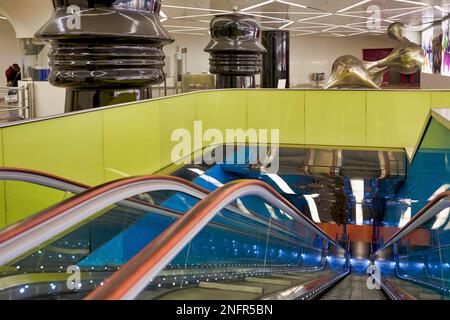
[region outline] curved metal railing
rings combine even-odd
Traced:
[[[232,182],[213,192],[172,225],[118,271],[113,274],[103,285],[86,297],[87,300],[124,300],[136,298],[146,287],[183,249],[198,234],[210,223],[213,218],[229,205],[238,199],[249,196],[257,196],[269,204],[281,210],[303,225],[312,232],[326,239],[345,254],[345,250],[308,218],[274,189],[264,182],[255,180],[241,180]]]

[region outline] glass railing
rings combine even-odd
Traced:
[[[383,246],[375,253],[373,259],[380,272],[380,283],[389,287],[398,287],[416,299],[450,300],[450,191],[439,195],[423,209],[403,228],[398,232]]]
[[[176,178],[148,177],[147,182],[145,178],[132,178],[125,181],[116,182],[90,190],[67,200],[58,205],[39,213],[0,232],[0,299],[79,298],[99,286],[112,274],[181,216],[183,212],[169,209],[171,203],[183,198],[188,209],[188,203],[194,205],[207,194],[206,190]],[[105,202],[102,198],[112,185],[118,187],[114,190],[120,193],[120,185],[126,186],[128,180],[134,181],[138,186],[147,183],[144,189],[140,188]],[[165,201],[167,207],[151,205],[143,200],[151,201],[154,190],[158,195],[154,198],[161,199],[164,189],[170,198]],[[87,203],[95,207],[86,214],[84,208]],[[73,274],[75,280],[73,285],[68,282]],[[76,274],[80,274],[80,281],[76,281]],[[144,200],[130,199],[130,196]],[[73,212],[80,208],[80,212]]]
[[[100,288],[90,295],[87,299],[145,299],[174,300],[209,300],[298,299],[309,299],[319,294],[348,273],[348,256],[345,250],[331,239],[313,223],[265,183],[258,181],[247,181],[243,180],[228,184],[211,194],[170,227],[138,255],[131,260]],[[242,203],[254,208],[258,206],[269,209],[272,214],[268,217],[247,208]],[[236,202],[239,210],[232,212],[225,207]]]

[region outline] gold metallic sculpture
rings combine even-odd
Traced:
[[[421,69],[425,59],[423,51],[420,45],[415,44],[405,37],[406,27],[403,23],[394,23],[389,26],[388,31],[389,37],[400,42],[400,45],[387,57],[379,61],[371,62],[365,62],[356,57],[347,55],[337,59],[333,65],[331,77],[324,89],[341,88],[369,88],[380,89],[384,74],[389,70],[393,70],[405,74],[414,74]]]

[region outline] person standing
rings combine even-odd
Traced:
[[[21,70],[18,64],[14,64],[8,68],[5,72],[5,73],[7,80],[7,86],[10,87],[18,87],[18,81],[22,80],[21,79]]]

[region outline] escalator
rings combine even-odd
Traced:
[[[444,193],[436,197],[411,221],[373,254],[371,262],[380,269],[380,277],[374,277],[381,290],[368,290],[368,276],[352,273],[348,251],[338,244],[271,187],[263,182],[255,180],[242,180],[229,183],[211,193],[180,178],[168,177],[135,177],[112,182],[92,189],[43,174],[0,169],[1,179],[25,181],[77,194],[0,232],[0,299],[71,299],[234,300],[371,299],[447,299],[449,288],[445,265],[449,261],[447,249],[450,194]],[[264,207],[269,215],[256,210],[259,206]],[[436,257],[440,257],[440,270],[436,268]],[[152,199],[149,204],[141,199]]]
[[[173,203],[179,197],[192,208],[207,196],[201,189],[173,177],[141,177],[121,180],[83,192],[0,232],[0,262],[1,266],[0,293],[2,299],[82,299],[96,289],[107,286],[109,278],[145,252],[145,245],[153,243],[186,215],[181,212],[177,215],[169,208],[150,206],[128,198],[153,192],[170,191],[168,196]],[[205,287],[209,290],[234,293],[223,288],[233,286],[260,298],[288,288],[305,286],[310,294],[326,287],[344,275],[346,259],[344,250],[292,206],[268,186],[262,187],[257,183],[249,189],[257,189],[255,199],[262,195],[272,201],[280,202],[279,207],[273,206],[273,216],[265,217],[245,208],[225,203],[222,209],[201,227],[195,224],[198,233],[187,248],[180,246],[180,253],[154,278],[158,278],[143,293],[146,298],[168,298],[175,288],[191,289]],[[75,290],[68,288],[69,269],[74,266],[80,270],[81,278]],[[213,288],[213,282],[218,285],[220,289]],[[269,189],[272,196],[265,195]]]

